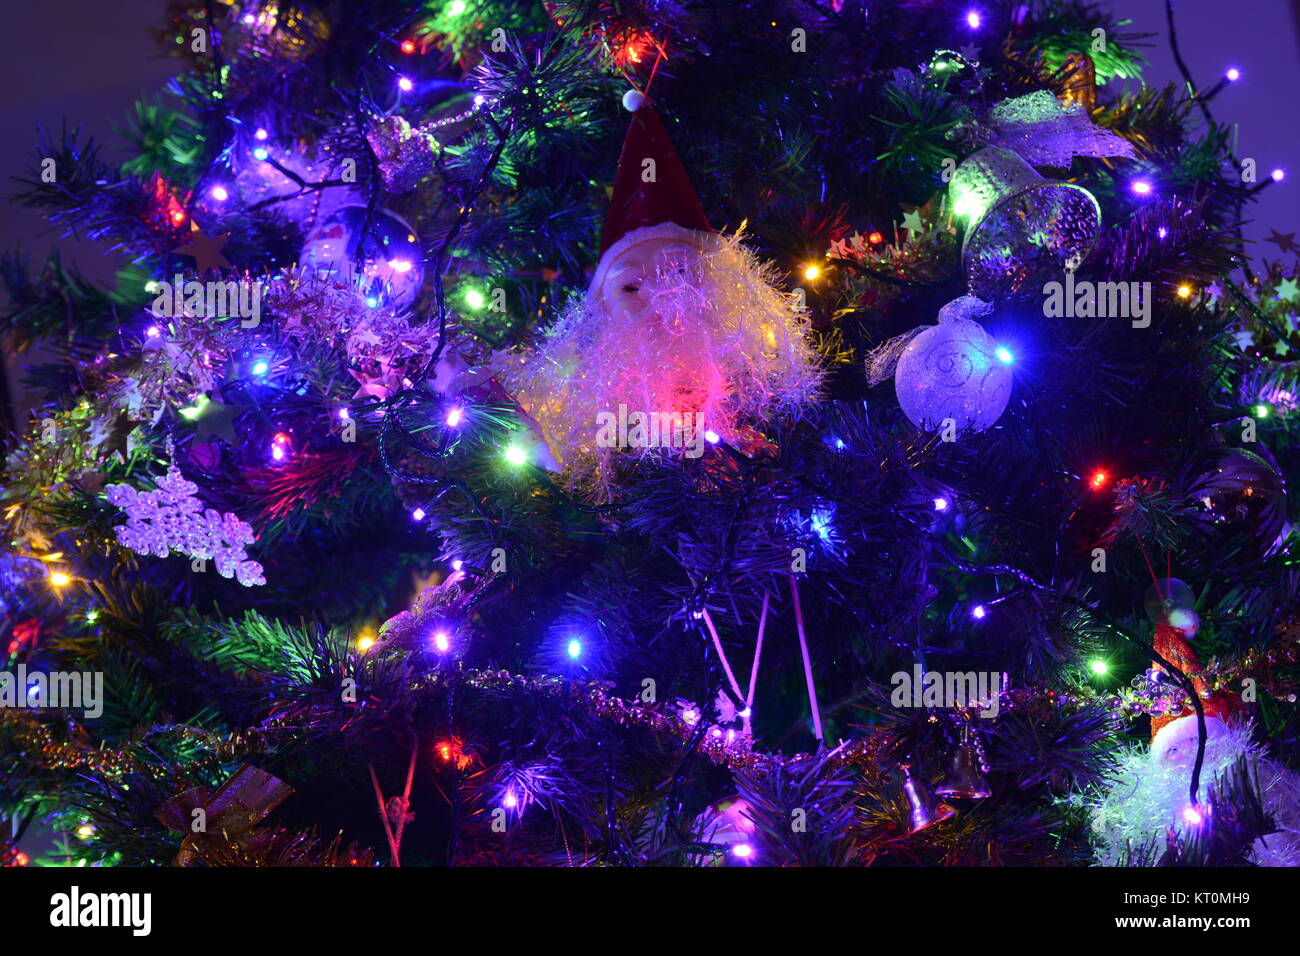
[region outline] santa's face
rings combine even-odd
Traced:
[[[1198,748],[1199,732],[1196,716],[1184,716],[1170,723],[1161,729],[1152,743],[1152,753],[1157,763],[1170,767],[1191,767],[1194,763]],[[1215,740],[1223,734],[1227,727],[1218,718],[1206,716],[1207,747],[1212,746]]]
[[[680,238],[653,238],[636,244],[621,253],[608,269],[598,292],[600,301],[614,320],[634,319],[644,321],[655,317],[654,297],[661,286],[670,283],[681,286],[697,286],[699,282],[701,248]]]
[[[774,284],[767,268],[734,237],[677,235],[640,238],[607,252],[587,296],[571,299],[550,329],[539,353],[506,374],[505,384],[538,423],[561,461],[574,464],[574,476],[607,481],[619,456],[682,446],[631,426],[633,416],[649,421],[689,421],[726,438],[734,433],[737,421],[759,420],[776,409],[789,409],[815,398],[821,374],[804,332],[803,316]],[[611,438],[603,425],[611,414],[629,423]]]

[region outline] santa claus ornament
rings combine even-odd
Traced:
[[[1093,804],[1092,819],[1098,859],[1103,865],[1117,865],[1125,861],[1129,850],[1155,841],[1158,849],[1170,830],[1186,839],[1195,828],[1213,824],[1205,819],[1206,806],[1190,806],[1189,784],[1198,751],[1199,727],[1195,710],[1187,705],[1180,710],[1153,716],[1150,749],[1137,748],[1123,755],[1111,789]],[[1183,672],[1191,681],[1202,701],[1207,736],[1201,773],[1203,805],[1206,786],[1214,786],[1244,755],[1256,780],[1266,813],[1270,814],[1278,831],[1256,840],[1248,854],[1251,863],[1263,866],[1300,866],[1300,775],[1264,755],[1260,746],[1251,740],[1249,723],[1240,717],[1241,699],[1225,691],[1207,695],[1201,665],[1186,638],[1192,633],[1162,622],[1156,626],[1155,652]]]
[[[746,424],[759,424],[777,414],[792,412],[816,397],[822,376],[796,300],[775,286],[776,273],[744,247],[737,236],[715,233],[657,114],[644,96],[629,96],[623,101],[633,114],[619,160],[609,213],[603,230],[600,258],[586,296],[570,302],[548,333],[539,350],[506,375],[508,387],[540,425],[554,453],[575,482],[605,492],[617,457],[658,452],[699,457],[709,432],[725,440]]]

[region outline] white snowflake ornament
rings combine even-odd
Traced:
[[[197,487],[172,466],[159,482],[157,491],[141,492],[126,483],[109,486],[105,490],[109,502],[127,511],[127,523],[115,527],[118,543],[139,554],[167,557],[173,551],[195,558],[214,561],[217,571],[225,578],[236,577],[241,584],[247,587],[266,584],[261,564],[248,559],[244,546],[256,540],[252,527],[232,513],[220,513],[210,508],[205,510],[196,495]]]

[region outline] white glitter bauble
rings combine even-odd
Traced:
[[[939,325],[920,331],[906,346],[895,369],[895,387],[900,406],[911,422],[921,428],[934,429],[943,427],[946,420],[951,419],[958,430],[982,431],[996,423],[1008,403],[1011,389],[1010,367],[998,357],[996,343],[976,321],[955,316],[946,306]]]

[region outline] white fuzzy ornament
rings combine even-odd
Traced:
[[[998,357],[997,344],[971,316],[987,314],[992,307],[973,296],[963,296],[940,310],[938,325],[922,330],[907,341],[894,372],[896,393],[902,410],[913,424],[924,429],[942,428],[950,420],[958,430],[984,431],[996,422],[1008,404],[1011,388],[1010,367]]]
[[[1124,755],[1112,788],[1093,804],[1092,820],[1098,863],[1110,866],[1120,865],[1127,850],[1154,840],[1160,843],[1171,829],[1182,838],[1191,825],[1183,814],[1188,804],[1190,777],[1197,750],[1197,722],[1194,715],[1180,718],[1162,727],[1149,748],[1135,748]],[[1206,717],[1207,740],[1201,776],[1202,794],[1242,756],[1247,756],[1258,783],[1265,810],[1271,815],[1278,831],[1256,841],[1249,854],[1252,862],[1261,866],[1300,866],[1300,775],[1263,755],[1261,747],[1251,741],[1249,725]]]
[[[616,456],[663,450],[673,454],[697,453],[687,446],[612,446],[601,438],[600,418],[620,412],[681,416],[697,446],[705,429],[729,439],[740,425],[758,424],[775,414],[794,412],[817,397],[822,376],[802,312],[775,286],[776,274],[741,244],[739,237],[690,232],[668,224],[635,231],[612,248],[602,259],[587,297],[569,302],[538,351],[506,373],[504,385],[536,421],[575,485],[588,486],[598,498],[607,493]]]

